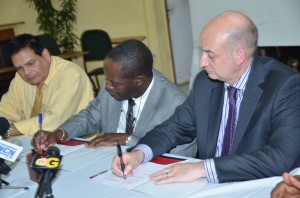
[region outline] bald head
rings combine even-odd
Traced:
[[[200,62],[201,67],[206,70],[208,75],[211,79],[223,81],[231,85],[237,82],[249,67],[253,59],[253,57],[256,51],[257,41],[257,29],[253,22],[245,15],[239,12],[234,11],[230,11],[221,14],[209,22],[204,28],[200,36],[200,47],[202,51]]]
[[[257,45],[258,34],[257,29],[255,25],[252,20],[242,13],[237,11],[227,11],[218,16],[209,22],[204,28],[200,37],[210,35],[210,37],[214,37],[218,39],[223,39],[225,46],[229,53],[240,47],[246,49],[248,58],[253,57],[256,51]]]

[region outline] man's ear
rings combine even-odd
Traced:
[[[243,48],[239,48],[235,50],[233,54],[234,58],[235,61],[237,65],[242,65],[246,60],[246,50]]]
[[[42,56],[49,62],[51,61],[51,56],[49,51],[47,50],[49,49],[44,48],[42,52]]]
[[[136,80],[137,86],[142,86],[144,81],[144,80],[142,75],[138,76],[137,75]]]

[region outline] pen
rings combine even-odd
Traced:
[[[117,152],[118,156],[120,159],[120,160],[121,169],[123,173],[123,177],[126,181],[126,175],[124,174],[125,166],[123,159],[121,147],[118,141],[117,142]]]
[[[40,112],[39,117],[39,142],[41,145],[41,138],[42,124],[42,115]]]
[[[102,174],[107,172],[109,170],[104,170],[104,171],[97,173],[89,177],[89,179],[92,179]]]

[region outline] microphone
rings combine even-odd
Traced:
[[[2,137],[7,134],[8,128],[9,130],[10,125],[7,119],[3,117],[0,117],[0,136],[2,136]]]
[[[13,143],[8,142],[0,139],[0,158],[13,162],[15,161],[21,152],[23,148],[23,147],[17,145]]]
[[[34,156],[30,167],[41,175],[39,179],[39,185],[35,194],[35,198],[39,197],[40,198],[44,197],[43,196],[44,192],[46,192],[46,197],[53,197],[52,193],[51,184],[52,179],[54,178],[60,166],[61,161],[62,157],[60,154],[60,150],[57,147],[53,146],[49,146],[45,154],[35,154]]]
[[[3,140],[0,137],[0,158],[6,160],[13,162],[14,162],[23,149],[24,148],[19,145],[21,144],[19,140],[13,140],[12,141],[11,143]],[[7,119],[3,117],[0,117],[0,136],[2,137],[7,134],[8,128],[9,130],[10,125]],[[17,146],[16,143],[17,142],[18,142]],[[16,142],[12,142],[14,141]]]
[[[11,167],[5,163],[5,160],[7,160],[11,162],[14,162],[22,151],[23,147],[21,147],[12,143],[4,141],[5,140],[0,139],[0,188],[4,188],[4,186],[2,186],[2,182],[3,183],[6,185],[5,188],[18,189],[20,188],[28,190],[28,187],[18,187],[8,186],[9,184],[8,182],[2,179],[1,178],[1,174],[7,175],[11,170]],[[3,123],[3,120],[6,120],[6,121],[4,124],[9,122],[5,119],[1,119],[0,118],[0,123],[2,123]],[[3,131],[4,126],[1,124],[1,130]],[[20,143],[19,139],[17,142],[19,141],[19,143]]]

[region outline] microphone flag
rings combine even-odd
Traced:
[[[23,149],[23,147],[19,146],[3,140],[0,140],[0,158],[13,162],[15,161]]]

